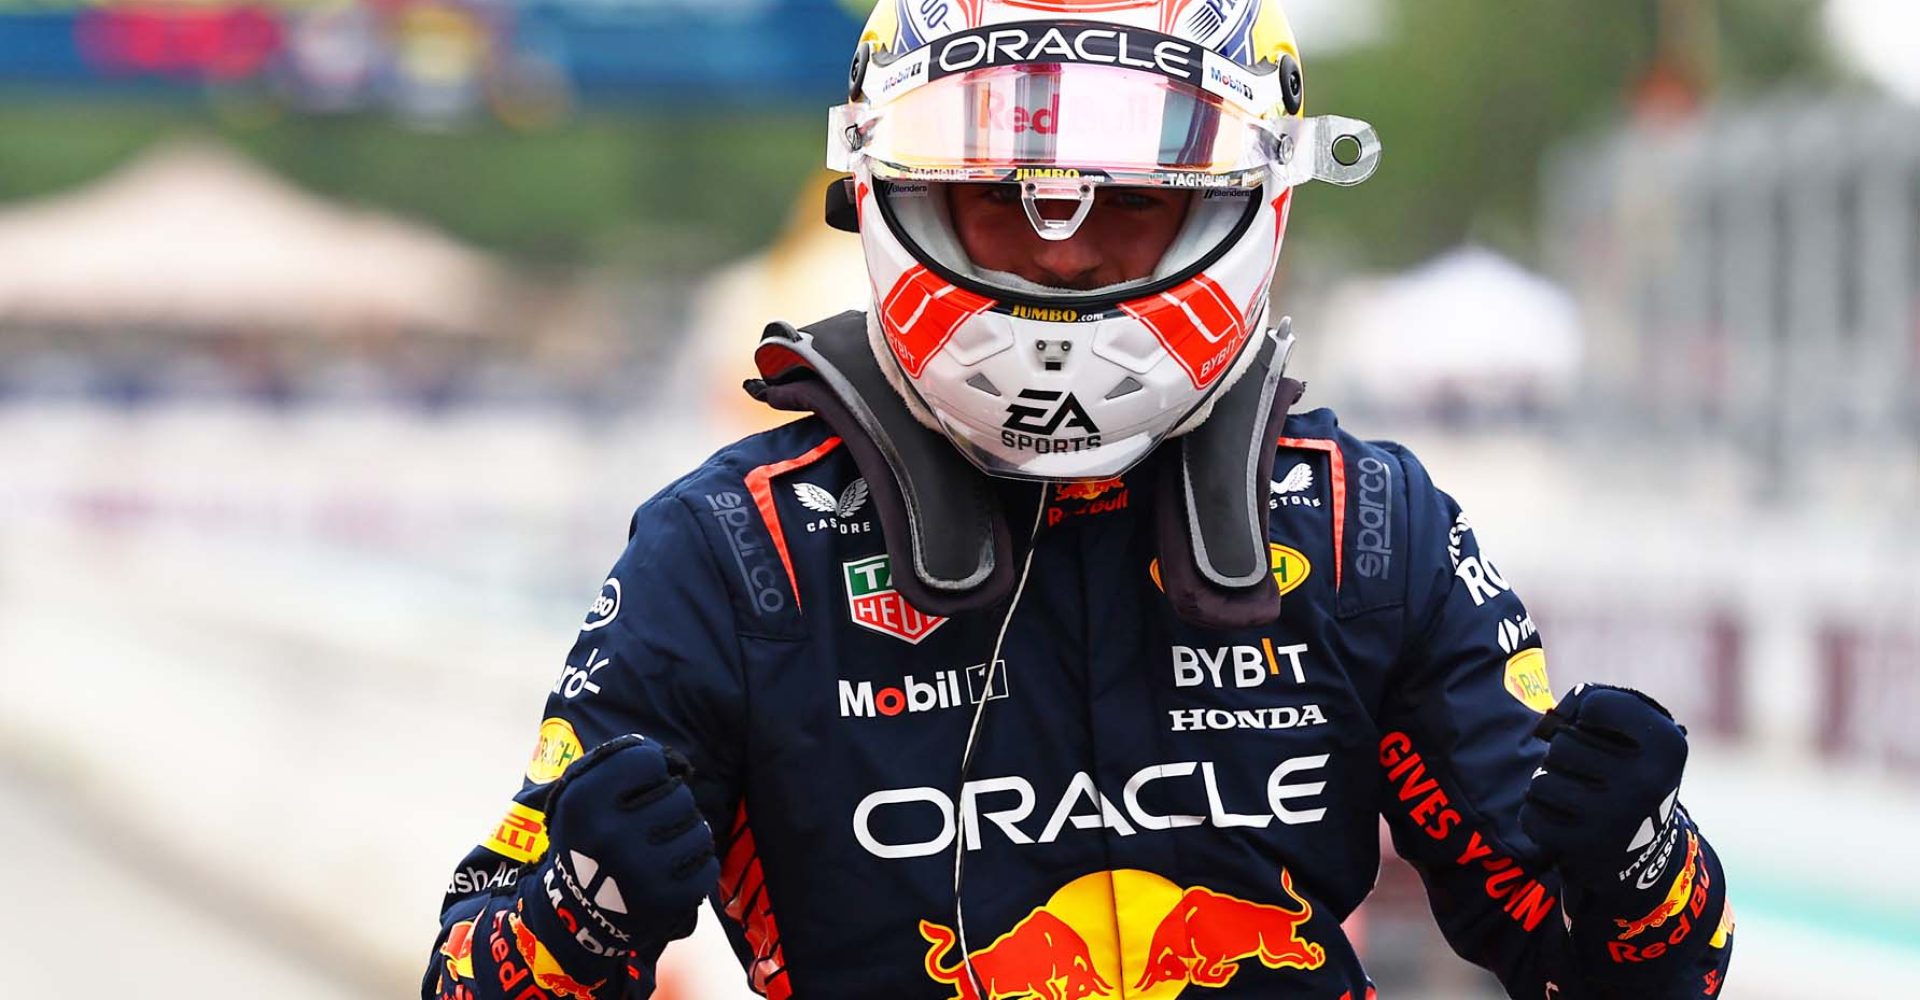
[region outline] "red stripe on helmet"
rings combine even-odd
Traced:
[[[911,377],[918,378],[932,358],[937,355],[963,323],[991,307],[994,301],[961,289],[934,274],[924,266],[917,265],[904,273],[881,302],[879,310],[882,330],[896,358]]]
[[[1221,285],[1202,273],[1174,288],[1155,296],[1121,304],[1119,308],[1143,323],[1184,369],[1196,389],[1206,389],[1225,372],[1246,342],[1248,330],[1244,317]]]

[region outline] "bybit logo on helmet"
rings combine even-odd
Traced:
[[[1026,389],[1018,394],[1018,399],[1053,405],[1039,406],[1017,402],[1009,403],[1001,437],[1003,446],[1036,452],[1042,454],[1085,451],[1100,448],[1102,443],[1099,428],[1073,394],[1047,390]],[[1085,432],[1084,436],[1060,438],[1054,436],[1063,430]]]

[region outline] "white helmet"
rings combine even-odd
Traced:
[[[1303,84],[1296,43],[1277,0],[879,0],[854,58],[850,101],[830,113],[829,166],[853,173],[841,195],[856,215],[874,293],[869,326],[882,366],[918,417],[939,429],[980,469],[995,476],[1048,480],[1105,479],[1123,474],[1167,438],[1194,428],[1257,353],[1245,349],[1265,323],[1268,295],[1287,221],[1293,187],[1312,179],[1359,184],[1378,166],[1379,142],[1364,121],[1302,117]],[[1053,288],[976,265],[960,246],[940,186],[968,182],[1018,183],[1027,218],[1042,239],[1069,240],[1087,217],[1103,184],[1197,189],[1185,223],[1150,276],[1091,290]],[[1038,204],[1051,199],[1076,204],[1068,219],[1045,218]]]

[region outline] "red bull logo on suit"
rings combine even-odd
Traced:
[[[1291,874],[1283,869],[1278,884],[1290,903],[1279,905],[1250,901],[1201,886],[1183,888],[1152,872],[1125,869],[1088,874],[1067,884],[994,941],[969,955],[973,976],[968,975],[967,962],[952,957],[957,935],[944,925],[922,920],[919,930],[930,946],[925,967],[930,978],[956,988],[955,1000],[1082,1000],[1125,997],[1131,1000],[1169,1000],[1190,987],[1225,987],[1249,960],[1271,969],[1319,970],[1327,959],[1325,947],[1302,936],[1300,929],[1314,917],[1312,905],[1295,891]]]

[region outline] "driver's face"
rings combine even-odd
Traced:
[[[962,247],[977,267],[1014,274],[1039,285],[1074,290],[1087,290],[1150,276],[1184,223],[1192,200],[1192,191],[1133,187],[1101,188],[1090,213],[1073,237],[1058,242],[1041,239],[1026,216],[1018,185],[1009,183],[956,183],[947,185],[951,217]],[[1040,200],[1037,206],[1044,219],[1069,219],[1079,206],[1074,201]]]

